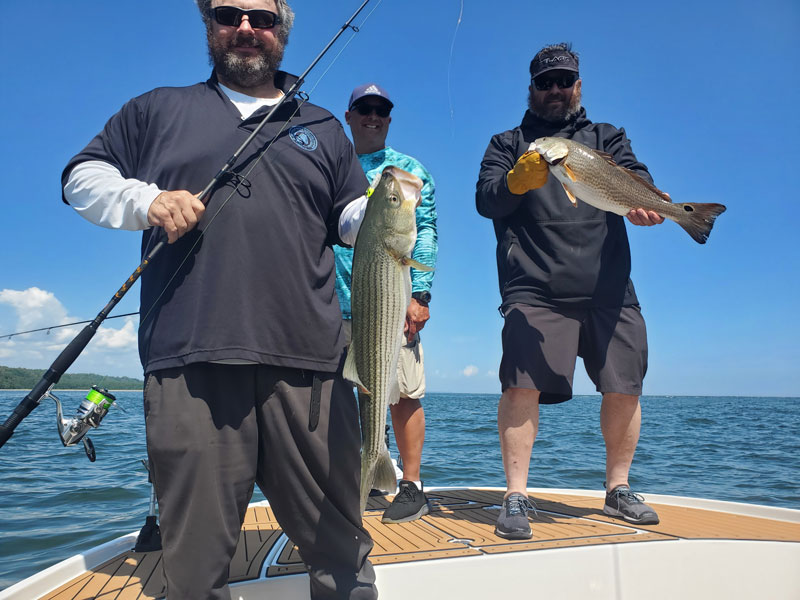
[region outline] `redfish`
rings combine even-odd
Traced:
[[[537,151],[549,165],[550,172],[560,181],[571,202],[575,204],[578,199],[598,209],[625,216],[633,209],[641,209],[654,212],[677,223],[696,241],[702,245],[706,242],[716,219],[726,209],[725,205],[714,203],[673,203],[669,196],[632,171],[617,165],[609,154],[595,150],[572,140],[554,137],[544,137],[536,140],[531,146],[531,150]]]

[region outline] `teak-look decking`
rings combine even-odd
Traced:
[[[618,543],[688,539],[762,540],[800,542],[800,524],[702,509],[650,503],[659,513],[661,524],[635,527],[602,513],[603,498],[555,493],[528,494],[537,506],[538,514],[531,515],[533,539],[523,541],[509,541],[493,535],[494,526],[503,494],[497,490],[457,489],[428,492],[433,507],[430,514],[414,522],[390,525],[380,523],[380,518],[391,497],[370,498],[364,522],[375,543],[370,559],[374,565],[436,559]],[[120,555],[44,596],[42,600],[142,600],[160,598],[164,593],[160,552],[136,553],[131,551]],[[282,538],[282,533],[269,507],[250,506],[246,516],[230,575],[230,583],[259,578],[265,566],[264,561]],[[268,578],[304,572],[304,568],[294,547],[287,543],[276,561],[266,567]]]

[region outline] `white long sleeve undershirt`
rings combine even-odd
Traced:
[[[147,219],[147,213],[151,204],[162,191],[155,184],[148,184],[135,179],[127,179],[113,166],[103,161],[86,161],[75,166],[72,171],[64,188],[65,197],[71,206],[83,217],[95,224],[108,228],[128,230],[143,230],[151,227]],[[354,245],[367,203],[366,195],[354,199],[344,208],[338,224],[340,239],[349,246]]]
[[[338,226],[340,239],[346,244],[352,248],[355,244],[356,239],[367,205],[367,196],[363,195],[350,202],[344,209],[341,214]]]
[[[150,228],[147,216],[150,205],[163,191],[155,185],[131,178],[125,179],[118,169],[105,161],[94,160],[80,163],[73,168],[64,187],[65,198],[80,215],[93,223],[104,227],[127,230],[142,230]],[[366,204],[366,197],[362,196],[350,203],[343,212],[339,224],[340,238],[350,246],[354,245]],[[251,97],[222,86],[223,90],[240,112],[243,119],[248,117],[262,106],[276,104],[278,100]]]
[[[69,204],[82,216],[91,222],[107,228],[130,230],[143,230],[151,227],[147,218],[148,209],[157,196],[163,192],[154,184],[148,184],[136,179],[125,179],[116,167],[103,161],[94,160],[80,163],[73,168],[64,187],[64,195]]]

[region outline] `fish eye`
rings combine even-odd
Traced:
[[[390,203],[393,204],[398,204],[399,202],[399,197],[396,195],[390,195],[389,198]]]

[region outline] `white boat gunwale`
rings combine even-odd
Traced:
[[[453,556],[441,550],[416,550],[423,560],[415,559],[413,550],[394,562],[382,561],[380,555],[374,558],[379,584],[393,580],[402,573],[405,578],[411,568],[416,573],[427,573],[432,563],[435,571],[486,569],[499,569],[525,561],[510,555],[536,555],[538,565],[567,556],[592,556],[594,560],[606,561],[610,555],[665,554],[665,550],[647,547],[669,541],[692,553],[709,557],[712,562],[716,552],[738,553],[748,543],[748,551],[780,556],[787,553],[800,559],[800,524],[800,510],[710,499],[645,493],[648,504],[658,505],[660,513],[666,506],[681,511],[703,511],[725,515],[727,520],[738,517],[785,523],[790,532],[786,539],[769,539],[727,538],[716,535],[687,538],[658,532],[659,526],[635,526],[601,514],[603,491],[560,488],[529,488],[528,494],[540,504],[541,512],[560,519],[558,526],[575,524],[584,521],[604,532],[603,526],[610,524],[625,535],[609,535],[590,544],[576,536],[573,545],[552,545],[550,540],[536,540],[536,533],[547,525],[534,523],[534,539],[517,543],[497,538],[486,545],[469,533],[447,540],[455,542]],[[428,517],[410,524],[381,526],[379,517],[388,500],[380,497],[373,500],[365,515],[366,527],[386,527],[387,535],[413,531],[422,527],[434,527],[441,542],[458,525],[456,517],[476,514],[467,511],[487,510],[480,520],[466,520],[472,532],[478,531],[484,540],[488,539],[487,526],[502,497],[503,487],[469,488],[451,486],[425,489],[435,506]],[[12,600],[38,598],[51,594],[72,578],[101,567],[120,554],[130,550],[138,535],[134,531],[79,555],[67,559],[0,592],[0,600]],[[283,532],[267,551],[256,578],[249,578],[230,584],[248,598],[248,590],[262,589],[269,582],[284,578],[289,589],[307,589],[306,576],[298,572],[297,563],[280,562],[292,553],[288,539]],[[246,522],[242,531],[275,532],[276,522]],[[263,501],[250,504],[250,509],[261,508],[269,515],[269,502]],[[553,510],[553,506],[570,508],[567,512]],[[622,549],[623,546],[636,546],[638,550]],[[787,584],[800,586],[800,579]],[[777,577],[787,577],[786,573],[778,572]]]

